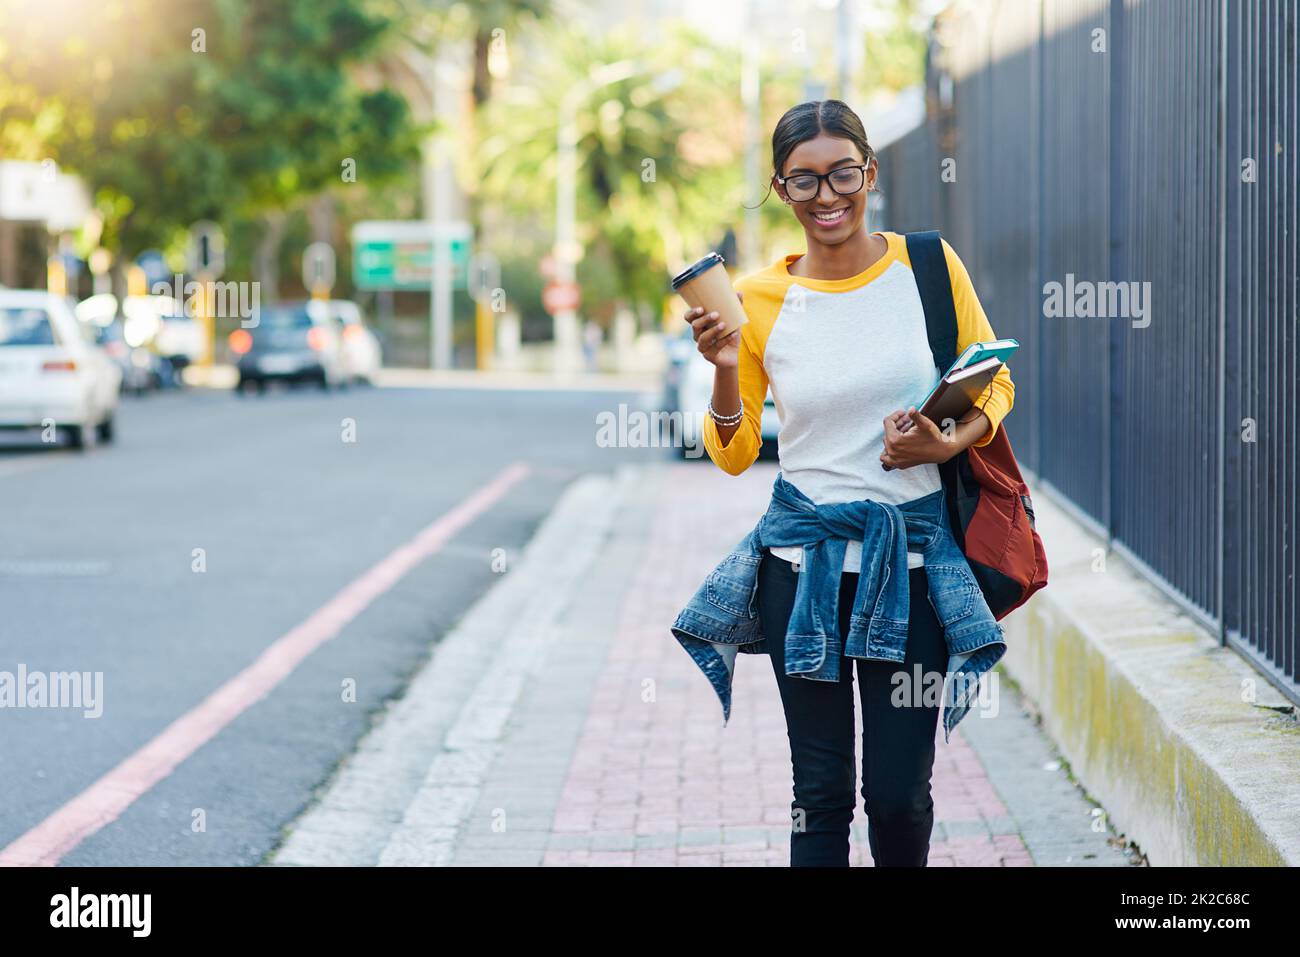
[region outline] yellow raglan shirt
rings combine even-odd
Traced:
[[[748,319],[741,332],[737,375],[745,417],[726,447],[720,443],[716,422],[705,415],[702,438],[710,458],[726,472],[737,476],[756,460],[761,443],[760,418],[769,385],[781,416],[781,464],[787,478],[816,501],[849,501],[868,493],[883,500],[905,501],[939,485],[934,465],[896,471],[896,478],[882,478],[878,458],[883,446],[883,417],[891,411],[918,403],[937,378],[926,339],[924,317],[903,235],[886,231],[887,252],[862,274],[842,280],[817,280],[791,275],[787,267],[803,254],[794,254],[735,281]],[[957,354],[975,342],[996,339],[963,263],[949,244],[943,241],[957,320]],[[1005,364],[977,405],[989,419],[990,429],[975,445],[988,445],[1014,402],[1014,385]],[[846,436],[825,436],[826,430],[845,429]],[[778,344],[769,355],[769,340]]]

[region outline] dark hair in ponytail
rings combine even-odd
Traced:
[[[796,146],[823,133],[851,141],[860,151],[866,163],[870,164],[876,159],[861,120],[850,106],[838,99],[802,102],[788,110],[777,123],[772,135],[772,155],[773,175],[779,175],[787,159]]]

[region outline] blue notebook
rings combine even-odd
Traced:
[[[972,344],[958,356],[953,365],[948,371],[950,373],[975,364],[989,358],[996,357],[1004,364],[1019,347],[1018,340],[1011,338],[982,342],[977,342]]]
[[[972,343],[960,354],[946,373],[936,383],[930,392],[917,406],[918,410],[925,410],[926,405],[934,400],[938,392],[945,387],[945,381],[964,378],[958,374],[964,370],[973,369],[991,359],[997,359],[999,368],[1019,347],[1019,342],[1013,338]]]

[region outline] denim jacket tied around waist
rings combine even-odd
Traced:
[[[768,508],[757,524],[709,574],[671,627],[673,634],[710,681],[722,704],[724,727],[729,718],[736,653],[765,653],[756,600],[759,563],[767,546],[803,546],[803,559],[785,642],[786,674],[815,680],[839,681],[841,656],[900,662],[905,660],[909,607],[908,549],[923,553],[930,600],[943,629],[949,657],[942,697],[945,742],[974,699],[979,680],[1006,652],[1004,637],[950,528],[943,489],[897,506],[868,499],[818,506],[778,473]],[[839,635],[838,603],[845,551],[850,537],[863,541],[861,566],[848,635]]]

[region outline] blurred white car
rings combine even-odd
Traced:
[[[366,324],[359,306],[352,301],[332,300],[327,305],[340,337],[341,379],[346,382],[363,382],[371,385],[382,364],[381,348],[378,338]]]
[[[679,452],[684,458],[689,450],[703,447],[701,431],[713,388],[714,366],[700,354],[689,330],[682,336],[674,338],[669,344],[670,354],[668,387],[665,391],[665,404],[669,412],[680,412],[683,444]],[[765,398],[760,424],[763,445],[759,454],[765,457],[774,457],[780,421],[770,392]]]
[[[156,318],[157,327],[153,337],[153,350],[171,365],[175,382],[180,383],[180,373],[186,366],[200,362],[203,358],[206,347],[203,328],[196,319],[186,313],[184,306],[169,296],[151,295],[152,296],[128,297],[124,302],[124,311],[128,318],[128,326],[133,315],[146,315],[152,313]]]
[[[52,423],[58,432],[65,433],[71,446],[83,449],[113,438],[113,416],[117,406],[122,375],[121,368],[95,344],[92,325],[79,321],[66,299],[43,291],[2,289],[0,293],[0,429],[41,429]]]
[[[149,350],[144,344],[128,337],[127,321],[117,315],[117,299],[111,294],[96,294],[73,305],[74,313],[80,321],[89,325],[94,332],[97,345],[118,365],[122,372],[122,392],[138,395],[161,386],[164,371],[163,360]]]
[[[202,358],[204,350],[203,330],[193,318],[186,315],[184,306],[171,297],[160,295],[126,296],[121,302],[120,345],[132,353],[131,360],[137,368],[144,365],[149,387],[180,384],[179,374],[185,366]],[[80,302],[75,309],[78,318],[104,328],[114,323],[119,310],[116,297],[111,292],[94,295]],[[130,391],[142,391],[137,369],[127,368],[126,388]]]

